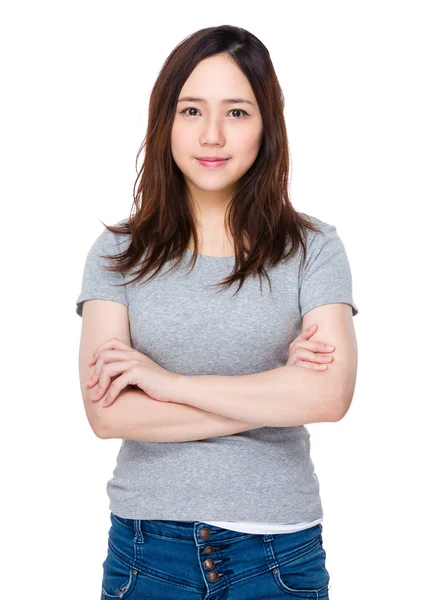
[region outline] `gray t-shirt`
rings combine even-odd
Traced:
[[[137,282],[121,287],[111,285],[132,279],[134,268],[127,274],[109,272],[102,268],[105,262],[99,255],[120,253],[129,243],[129,234],[120,237],[104,228],[88,252],[83,274],[81,291],[77,299],[77,314],[81,316],[83,300],[98,298],[116,301],[128,306],[132,347],[148,356],[167,370],[186,375],[213,374],[236,376],[266,371],[287,364],[289,343],[301,333],[303,316],[308,310],[327,303],[349,303],[354,316],[359,312],[353,300],[351,271],[345,248],[335,227],[302,212],[321,228],[322,233],[305,230],[308,251],[304,268],[300,268],[301,246],[293,258],[267,269],[272,285],[272,294],[265,276],[253,278],[247,278],[237,295],[238,282],[218,293],[221,287],[206,287],[220,281],[232,271],[235,257],[214,257],[199,255],[194,269],[189,272],[192,250],[187,250],[181,265],[168,274],[166,266],[150,281],[141,286]],[[323,518],[318,479],[310,455],[310,435],[307,428],[303,425],[292,427],[262,427],[231,435],[194,441],[168,443],[122,440],[112,477],[107,484],[110,510],[123,518],[200,521],[243,521],[285,523],[310,522]]]

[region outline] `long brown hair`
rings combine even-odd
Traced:
[[[145,255],[142,265],[130,282],[138,281],[150,271],[157,269],[148,280],[154,277],[168,260],[176,259],[173,268],[181,261],[192,235],[194,240],[193,267],[197,258],[197,233],[189,202],[191,198],[182,173],[172,158],[170,142],[172,125],[180,92],[185,82],[198,63],[205,58],[222,53],[232,58],[248,79],[256,97],[263,121],[263,138],[256,160],[238,182],[225,216],[233,238],[235,253],[234,271],[219,284],[229,286],[239,279],[238,292],[247,276],[264,275],[270,280],[264,267],[266,260],[271,267],[282,260],[294,256],[301,242],[305,261],[306,245],[301,235],[304,228],[319,231],[316,225],[293,209],[288,196],[288,182],[290,161],[286,128],[283,111],[284,97],[268,51],[261,41],[247,30],[229,24],[201,29],[181,41],[169,55],[158,76],[150,96],[147,132],[136,157],[136,169],[139,156],[145,147],[145,158],[134,185],[134,200],[130,217],[123,225],[105,226],[111,233],[131,235],[130,245],[120,254],[102,256],[118,263],[106,269],[120,273],[130,269]],[[247,249],[244,244],[244,235],[248,241]],[[287,253],[287,245],[290,240],[292,245]]]

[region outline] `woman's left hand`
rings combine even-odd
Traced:
[[[98,383],[98,387],[92,400],[97,401],[107,392],[103,400],[103,406],[110,406],[122,390],[129,385],[137,386],[152,398],[159,401],[168,402],[175,401],[177,385],[182,375],[168,371],[161,367],[146,355],[135,350],[117,338],[112,338],[97,348],[89,364],[95,364],[95,372],[86,385],[91,388]]]

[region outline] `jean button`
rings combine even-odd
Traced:
[[[205,527],[206,528],[201,528],[199,531],[199,535],[201,538],[206,540],[207,539],[210,537],[211,533],[209,529]]]

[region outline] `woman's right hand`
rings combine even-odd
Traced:
[[[308,340],[315,334],[318,326],[314,324],[299,335],[289,346],[289,354],[286,366],[294,366],[323,371],[327,370],[328,364],[334,361],[332,354],[326,355],[334,350],[334,346],[332,349],[328,349],[329,344],[318,341],[312,341]]]

